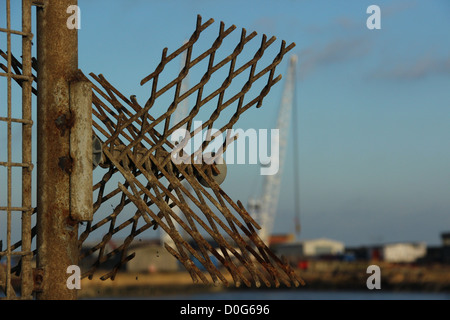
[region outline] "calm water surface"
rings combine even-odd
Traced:
[[[253,290],[239,291],[231,291],[212,293],[186,294],[151,297],[124,297],[106,298],[107,300],[111,299],[116,300],[450,300],[450,292],[405,292],[375,291],[324,291],[292,290]],[[0,298],[6,297],[0,291]]]
[[[152,298],[147,299],[163,299],[182,300],[186,299],[195,300],[450,300],[450,293],[410,292],[393,292],[378,290],[380,291],[316,291],[294,290],[250,290],[246,291],[232,291],[213,293],[205,293],[189,295],[175,295]]]

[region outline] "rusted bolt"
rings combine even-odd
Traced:
[[[43,280],[43,276],[39,274],[37,275],[36,275],[34,280],[37,286],[40,286],[42,284]]]
[[[58,162],[58,166],[64,171],[68,174],[71,174],[73,166],[73,160],[72,158],[68,156],[63,156],[65,157],[60,157]]]
[[[71,115],[61,114],[63,115],[58,116],[56,120],[55,121],[56,126],[60,131],[61,132],[61,136],[64,136],[65,133],[68,128],[69,130],[73,127],[74,121],[73,117],[69,116]]]
[[[34,269],[33,270],[33,291],[36,292],[42,292],[42,286],[44,278],[44,272],[42,268],[36,268]]]

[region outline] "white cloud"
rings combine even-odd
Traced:
[[[368,54],[370,50],[370,43],[368,39],[361,37],[355,37],[351,38],[342,38],[336,39],[322,46],[317,46],[319,45],[309,47],[303,50],[299,53],[300,69],[300,76],[303,78],[312,73],[317,68],[321,66],[348,61],[362,57]]]
[[[450,73],[450,58],[440,58],[427,55],[414,60],[410,60],[406,62],[384,65],[380,67],[370,75],[370,78],[375,79],[409,80],[415,80],[435,75],[448,74]]]

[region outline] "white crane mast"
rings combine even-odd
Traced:
[[[280,194],[280,186],[287,148],[288,136],[295,96],[296,76],[297,56],[293,55],[290,59],[288,73],[285,81],[277,123],[277,127],[279,130],[279,158],[271,156],[272,166],[278,161],[279,169],[277,173],[273,175],[269,175],[265,176],[265,180],[263,188],[263,194],[259,201],[249,201],[250,208],[250,212],[256,211],[257,217],[259,214],[259,222],[261,226],[259,233],[260,238],[266,243],[272,231]],[[271,154],[274,154],[272,149]]]

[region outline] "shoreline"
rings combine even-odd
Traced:
[[[166,298],[172,295],[186,295],[200,293],[206,293],[260,290],[290,290],[331,291],[368,291],[366,281],[371,274],[367,273],[367,263],[345,263],[332,261],[312,264],[308,270],[295,270],[305,281],[307,285],[295,288],[282,285],[277,288],[262,286],[258,288],[254,286],[250,287],[245,286],[235,287],[231,276],[226,277],[229,282],[229,286],[222,284],[216,285],[212,284],[194,283],[188,272],[184,271],[162,273],[132,273],[122,272],[117,274],[115,280],[101,280],[96,275],[92,280],[86,279],[82,280],[79,299],[130,297],[150,297],[156,299],[163,296]],[[381,287],[384,291],[395,292],[418,292],[425,293],[450,292],[450,265],[420,266],[384,264],[379,263],[381,270]]]

